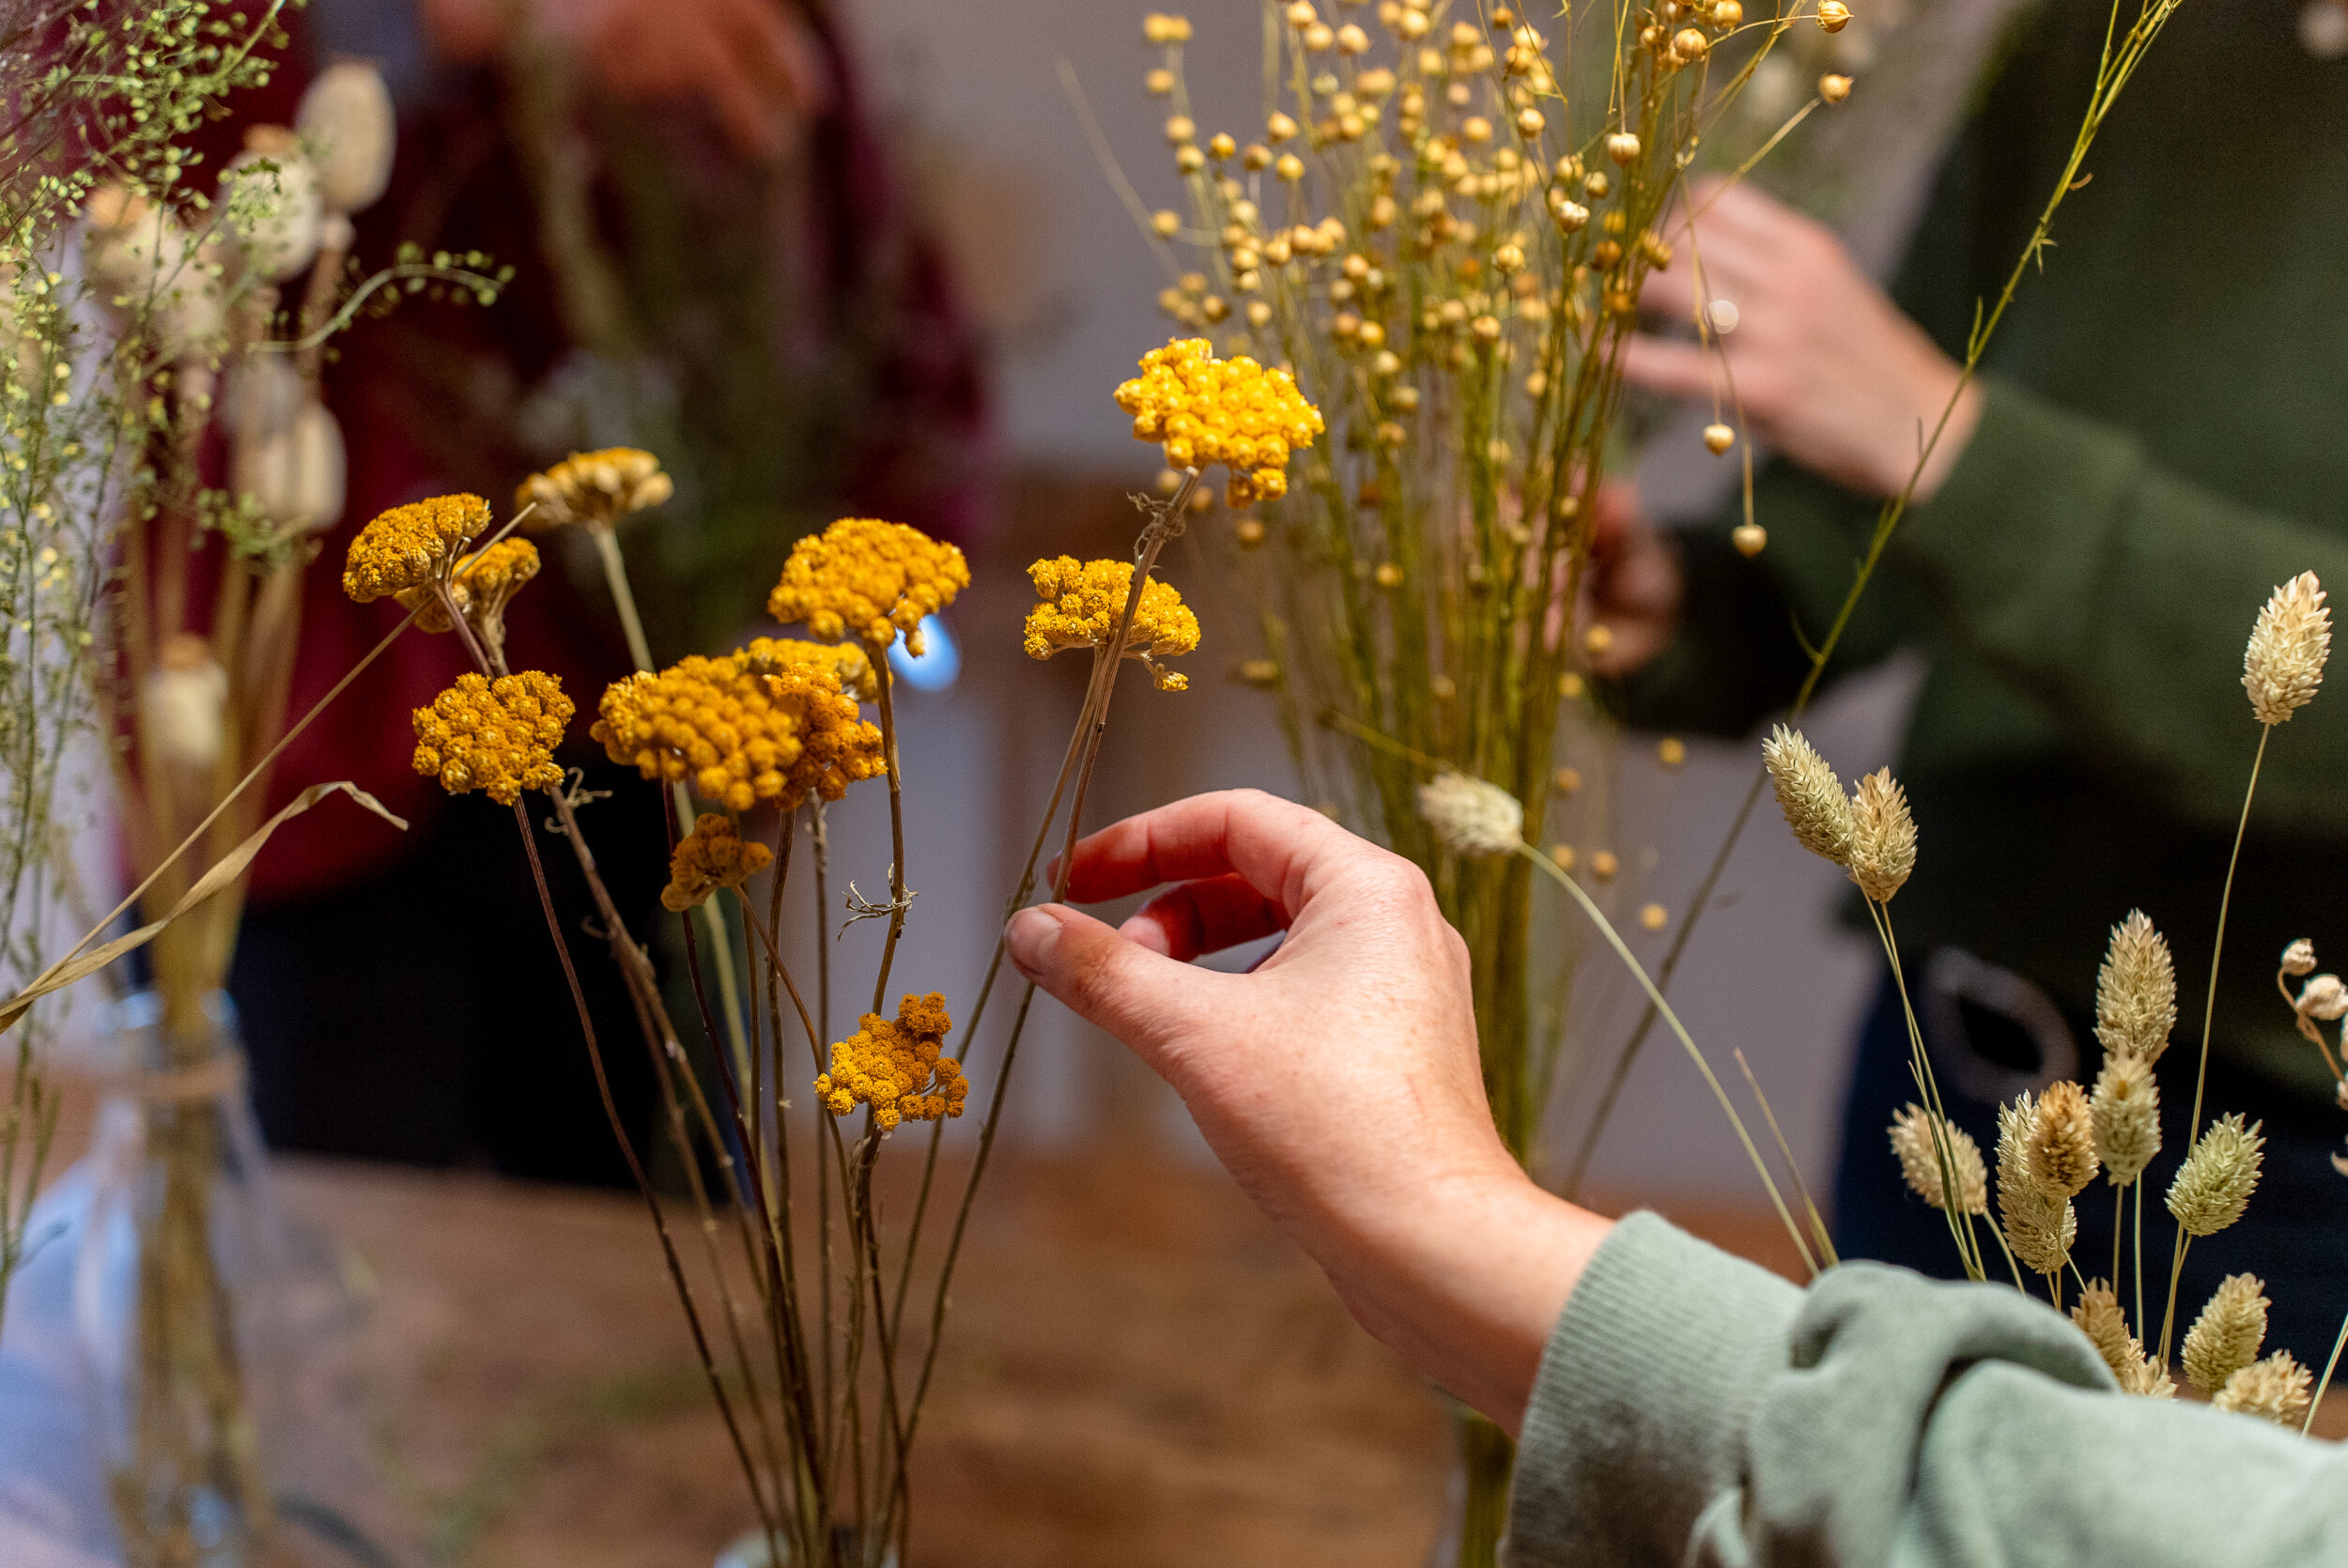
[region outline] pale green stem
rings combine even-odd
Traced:
[[[1609,919],[1579,884],[1537,849],[1520,842],[1514,850],[1562,887],[1590,919],[1639,983],[1664,1022],[1679,1040],[1729,1120],[1795,1246],[1814,1277],[1819,1269],[1800,1227],[1795,1222],[1749,1132],[1706,1057]]]
[[[2342,1325],[2320,1379],[2312,1394],[2301,1429],[2302,1437],[2308,1434],[2328,1389],[2344,1346],[2348,1346],[2348,1317],[2343,1317]]]

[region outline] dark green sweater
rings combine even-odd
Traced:
[[[1930,667],[1897,767],[1920,822],[1921,862],[1892,910],[1904,946],[1954,944],[2029,975],[2077,1012],[2088,1007],[2109,925],[2140,906],[2170,939],[2179,963],[2182,1044],[2196,1038],[2220,884],[2259,731],[2240,684],[2244,642],[2269,591],[2304,569],[2348,587],[2348,61],[2315,61],[2294,39],[2300,0],[2188,0],[2169,23],[2090,153],[2092,182],[2065,201],[2042,273],[2029,275],[1986,356],[1983,419],[1939,496],[1906,519],[1841,648],[1838,669],[1863,667],[1905,644],[1923,648]],[[1756,501],[1770,546],[1751,563],[1727,549],[1724,524],[1686,537],[1689,591],[1683,637],[1630,691],[1633,721],[1742,734],[1789,700],[1807,663],[1791,627],[1821,637],[1850,584],[1878,506],[1781,463],[1763,474]],[[1977,300],[1994,299],[2071,146],[2102,41],[2107,8],[2093,0],[2047,0],[2025,23],[1974,118],[1950,151],[1893,294],[1952,354],[1960,354]],[[2317,1095],[2331,1087],[2272,986],[2274,955],[2303,934],[2336,966],[2348,961],[2348,694],[2330,690],[2274,732],[2236,886],[2217,1020],[2218,1049],[2247,1068]],[[1837,758],[1846,775],[1880,759]]]

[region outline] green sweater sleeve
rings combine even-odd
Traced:
[[[2310,568],[2329,584],[2348,583],[2348,537],[2309,522],[2244,505],[2164,470],[2132,437],[1995,377],[1987,379],[1980,425],[1938,496],[1903,523],[1893,549],[1947,638],[2003,678],[2044,702],[2073,739],[2073,748],[2192,824],[2222,832],[2233,827],[2258,730],[2240,683],[2245,642],[2272,588]],[[2348,767],[2348,710],[2337,699],[2305,709],[2270,746],[2259,784],[2262,824],[2275,831],[2348,832],[2348,796],[2338,785]]]
[[[1806,1293],[1641,1213],[1618,1224],[1580,1282],[1548,1345],[1522,1429],[1504,1561],[1517,1568],[1931,1564],[1938,1568],[2158,1568],[2165,1564],[2253,1568],[2348,1561],[2348,1454],[2250,1417],[2121,1394],[2085,1337],[2050,1309],[2000,1286],[1940,1284],[1880,1265],[1850,1264],[1827,1273]]]

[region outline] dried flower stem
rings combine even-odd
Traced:
[[[2263,724],[2223,885],[2215,936],[2197,1072],[2195,1096],[2186,1143],[2188,1159],[2199,1138],[2223,945],[2230,910],[2232,888],[2265,750],[2274,727]],[[2175,1230],[2171,1273],[2161,1340],[2160,1360],[2167,1362],[2176,1309],[2176,1297],[2184,1258],[2191,1238],[2182,1223]]]
[[[2308,1435],[2315,1416],[2321,1407],[2335,1371],[2341,1358],[2343,1347],[2348,1347],[2348,1317],[2344,1317],[2341,1328],[2312,1395],[2300,1430],[2303,1437]]]
[[[2104,54],[2074,146],[1993,307],[1977,315],[1950,399],[1922,441],[1908,481],[1884,506],[1851,586],[1826,634],[1810,653],[1811,666],[1790,709],[1794,717],[1805,712],[1898,526],[1911,503],[1914,490],[1965,393],[1976,378],[1983,357],[2028,271],[2049,247],[2053,221],[2065,197],[2079,185],[2079,172],[2098,132],[2158,34],[2183,0],[2148,0],[2124,35],[2120,30],[2122,0],[2112,0],[2109,31],[2114,40]],[[1756,776],[1676,928],[1657,974],[1666,989],[1769,779],[1766,770],[1756,770]],[[1637,1054],[1660,1014],[1652,1004],[1643,1013],[1618,1054],[1607,1088],[1576,1153],[1566,1192],[1573,1196]]]
[[[1521,842],[1516,853],[1563,888],[1597,928],[1639,983],[1687,1052],[1727,1117],[1812,1277],[1821,1272],[1802,1232],[1794,1221],[1765,1162],[1737,1111],[1701,1051],[1614,926],[1579,883],[1539,852]]]

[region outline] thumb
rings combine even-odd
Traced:
[[[1225,976],[1186,965],[1140,946],[1105,924],[1065,906],[1047,904],[1020,911],[1005,928],[1008,954],[1022,974],[1082,1017],[1118,1038],[1155,1069],[1170,1039],[1199,1012],[1203,1005],[1198,993]]]

